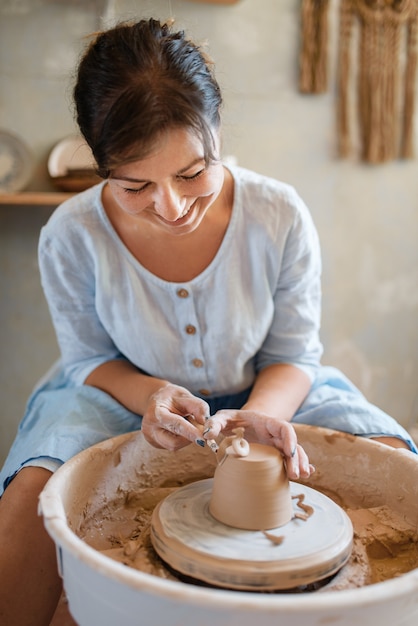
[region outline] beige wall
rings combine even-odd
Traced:
[[[46,186],[48,152],[57,141],[75,130],[70,108],[71,74],[85,35],[118,18],[175,16],[178,25],[186,28],[196,38],[208,41],[225,97],[224,126],[224,153],[235,155],[240,164],[294,184],[312,211],[322,243],[324,265],[322,338],[325,346],[324,362],[339,366],[370,399],[410,428],[418,419],[417,379],[418,369],[418,160],[375,166],[361,164],[354,158],[344,162],[335,159],[335,61],[337,33],[332,29],[330,44],[331,77],[329,93],[319,96],[302,96],[297,89],[300,0],[242,0],[234,5],[224,6],[178,0],[67,0],[0,0],[0,127],[15,131],[25,139],[37,159],[32,189]],[[28,391],[58,353],[39,283],[36,258],[38,230],[51,212],[47,208],[0,207],[1,317],[1,377],[0,460],[5,456],[24,408]],[[335,27],[337,1],[332,2],[331,22]]]

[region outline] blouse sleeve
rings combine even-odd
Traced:
[[[45,294],[61,353],[62,361],[66,374],[75,385],[82,384],[90,372],[106,361],[122,357],[100,320],[95,307],[96,269],[98,261],[87,247],[81,236],[55,236],[44,227],[41,232],[38,251],[38,255],[42,286]]]
[[[303,370],[313,380],[319,366],[323,349],[319,336],[321,309],[321,258],[318,236],[309,211],[296,192],[292,189],[291,204],[294,208],[294,215],[282,247],[277,256],[278,272],[273,292],[274,311],[272,323],[268,334],[257,356],[256,366],[257,372],[271,364],[279,362],[289,363]]]

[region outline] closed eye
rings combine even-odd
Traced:
[[[123,187],[123,191],[129,194],[139,194],[144,191],[146,190],[150,183],[146,183],[143,187],[137,189],[131,188],[127,188]]]
[[[179,175],[178,178],[185,181],[189,181],[194,180],[201,176],[205,171],[205,167],[194,174],[189,176],[185,175]]]
[[[203,168],[194,174],[189,176],[185,175],[178,175],[177,178],[182,181],[187,182],[193,181],[200,177],[207,169]],[[139,194],[147,189],[151,183],[147,182],[142,187],[138,188],[129,188],[123,187],[123,191],[129,194]]]

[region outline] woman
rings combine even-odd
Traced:
[[[298,442],[291,421],[329,427],[381,440],[389,444],[416,450],[404,428],[368,402],[338,370],[320,366],[320,255],[317,235],[308,210],[292,187],[237,167],[224,167],[220,157],[220,91],[208,59],[185,35],[153,19],[131,25],[122,25],[98,35],[81,60],[74,92],[79,127],[92,150],[103,182],[59,206],[40,235],[39,258],[42,282],[61,350],[60,365],[36,388],[29,401],[27,411],[1,475],[0,532],[9,539],[1,555],[1,615],[7,624],[34,623],[49,624],[61,590],[55,564],[55,551],[36,514],[37,497],[54,469],[79,451],[103,439],[140,428],[151,445],[175,450],[192,442],[199,444],[244,425],[247,438],[274,445],[283,452],[290,478],[308,477],[313,469]]]

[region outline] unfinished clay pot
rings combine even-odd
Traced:
[[[282,526],[289,522],[293,516],[293,511],[289,483],[282,455],[277,449],[271,446],[254,443],[248,446],[248,451],[244,456],[241,452],[243,444],[239,442],[237,446],[230,445],[225,451],[224,455],[215,471],[213,488],[209,508],[211,515],[217,520],[229,526],[236,528],[248,530],[266,530]]]

